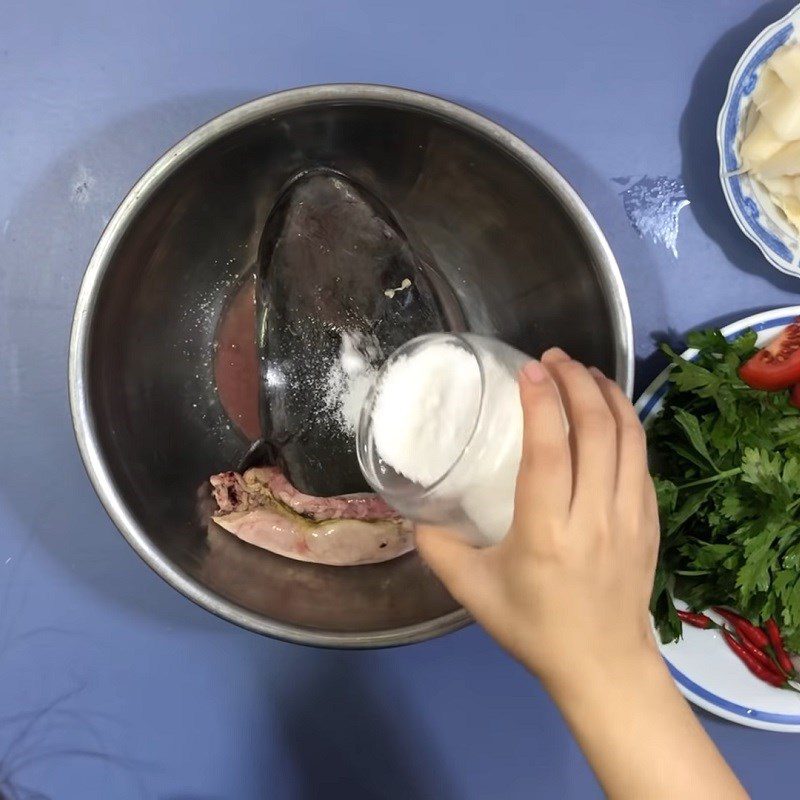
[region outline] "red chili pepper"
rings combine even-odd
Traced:
[[[697,628],[706,629],[713,627],[715,623],[709,617],[702,613],[698,613],[682,610],[677,610],[678,617],[684,622],[689,625]]]
[[[774,619],[770,618],[766,622],[764,627],[777,660],[782,670],[789,675],[794,675],[795,671],[793,663],[785,648],[778,626]]]
[[[728,630],[723,628],[723,636],[730,649],[734,652],[750,671],[754,675],[763,681],[775,687],[782,687],[786,685],[786,677],[778,673],[776,668],[770,668],[757,661],[751,656],[750,652],[743,647],[742,643],[735,638]]]
[[[731,610],[716,606],[712,609],[731,624],[742,639],[746,639],[757,647],[762,650],[768,646],[769,640],[765,632],[745,618]]]
[[[776,672],[780,672],[775,662],[765,651],[760,649],[747,639],[739,635],[739,642],[746,651],[758,662]]]

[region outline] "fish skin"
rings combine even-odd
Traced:
[[[243,541],[283,556],[297,560],[332,566],[352,566],[379,563],[396,558],[414,549],[413,535],[408,524],[390,520],[372,521],[345,519],[313,523],[297,515],[290,515],[266,506],[255,509],[214,516],[214,522]]]

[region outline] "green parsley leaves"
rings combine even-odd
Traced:
[[[717,329],[690,334],[688,344],[700,352],[693,362],[684,360],[667,346],[661,347],[673,364],[663,410],[648,431],[651,461],[657,491],[662,530],[661,548],[650,608],[664,642],[680,637],[681,625],[672,602],[673,595],[686,601],[694,611],[713,605],[730,605],[757,623],[775,616],[783,632],[789,649],[800,653],[800,412],[789,404],[787,392],[770,393],[751,389],[738,378],[737,368],[755,352],[756,334],[751,330],[729,343]]]

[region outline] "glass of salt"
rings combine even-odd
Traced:
[[[397,349],[381,368],[363,406],[357,431],[357,456],[366,480],[388,503],[413,521],[448,525],[459,531],[465,540],[477,545],[489,545],[503,539],[512,522],[515,484],[521,455],[523,420],[516,375],[530,357],[497,339],[466,333],[436,333],[415,338]]]

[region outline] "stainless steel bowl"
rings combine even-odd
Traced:
[[[405,90],[367,85],[330,85],[293,90],[265,97],[229,111],[195,131],[162,157],[131,190],[104,232],[91,259],[77,301],[70,348],[70,396],[76,437],[89,475],[110,516],[139,555],[172,586],[213,613],[252,630],[295,642],[342,647],[394,645],[424,640],[456,629],[471,621],[415,555],[368,567],[336,568],[297,563],[251,547],[207,524],[210,502],[204,485],[209,474],[238,464],[248,446],[219,406],[212,378],[213,335],[220,310],[241,275],[253,267],[262,226],[279,188],[298,170],[323,163],[352,175],[396,210],[411,239],[431,254],[452,288],[472,331],[497,335],[533,355],[553,343],[614,375],[626,390],[631,390],[633,355],[629,309],[615,260],[598,226],[574,191],[540,155],[495,123],[450,102]]]

